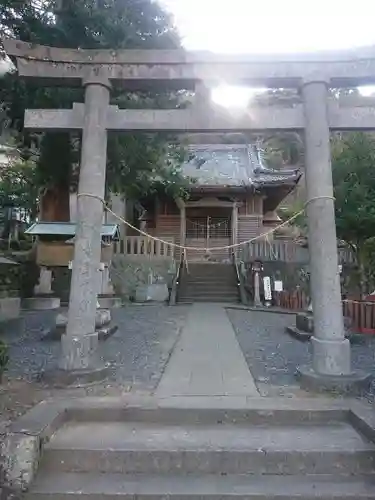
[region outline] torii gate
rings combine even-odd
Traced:
[[[375,130],[375,108],[359,102],[339,103],[328,98],[328,88],[351,87],[375,82],[375,47],[351,51],[296,55],[261,56],[231,55],[221,56],[203,52],[190,53],[180,50],[74,50],[37,46],[13,40],[4,40],[4,46],[8,55],[16,58],[19,76],[39,80],[41,84],[80,85],[85,86],[85,103],[74,105],[72,110],[27,110],[25,118],[25,128],[49,130],[83,130],[77,228],[69,307],[67,334],[63,336],[60,369],[71,379],[104,375],[104,368],[96,362],[97,337],[95,333],[95,317],[100,257],[100,234],[105,186],[107,134],[108,130],[135,131],[212,132],[221,131],[304,130],[306,153],[306,176],[312,297],[314,308],[313,366],[300,368],[301,380],[322,382],[341,381],[344,385],[361,381],[366,376],[351,369],[349,340],[345,340],[339,278],[330,151],[330,130]],[[304,103],[293,107],[277,106],[251,108],[236,116],[209,105],[206,85],[228,80],[228,74],[231,82],[273,88],[300,88]],[[109,105],[111,82],[120,83],[126,89],[139,90],[157,86],[174,89],[195,89],[197,93],[193,107],[185,110],[122,110]]]

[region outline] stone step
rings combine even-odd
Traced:
[[[374,472],[375,445],[370,443],[348,424],[284,426],[255,426],[242,424],[190,425],[179,425],[139,422],[77,423],[67,425],[59,430],[45,447],[41,472],[46,475],[58,472],[78,472],[136,474],[274,474],[296,475],[305,474],[368,474]]]
[[[207,299],[214,302],[221,299],[224,300],[239,300],[239,295],[236,293],[198,293],[191,292],[187,293],[183,293],[179,294],[177,298],[180,300],[185,299],[193,299],[197,300],[202,299],[202,300]]]
[[[197,302],[218,303],[239,303],[239,297],[234,295],[219,295],[215,296],[209,295],[183,295],[177,298],[177,303],[192,303]]]
[[[185,278],[192,277],[199,278],[197,277],[206,278],[210,278],[219,276],[224,277],[231,277],[236,276],[236,274],[233,269],[224,271],[225,270],[218,269],[214,271],[205,273],[200,272],[192,270],[189,269],[189,272],[184,272],[183,275]]]
[[[180,289],[207,289],[218,290],[216,289],[230,290],[237,289],[238,287],[236,283],[224,283],[219,283],[186,283],[181,283],[180,285]]]
[[[190,304],[197,303],[228,304],[235,304],[239,303],[239,299],[237,296],[236,298],[230,297],[183,297],[177,300],[178,305],[179,304]]]
[[[182,292],[218,292],[226,293],[227,292],[237,292],[237,286],[223,285],[222,283],[217,285],[209,285],[205,284],[197,285],[193,284],[189,285],[181,285],[180,290]]]
[[[231,263],[209,262],[193,262],[188,260],[188,264],[189,268],[206,271],[217,269],[233,269],[233,264]]]
[[[182,287],[178,290],[179,294],[188,295],[225,295],[227,294],[238,295],[238,287],[226,287],[228,288],[220,287],[190,287],[186,288]]]
[[[184,270],[183,274],[185,275],[200,276],[213,276],[219,274],[224,276],[228,276],[235,275],[235,270],[232,266],[230,267],[215,267],[207,269],[191,268],[189,265],[188,270],[188,271]]]
[[[238,292],[237,287],[233,288],[222,289],[208,288],[193,288],[185,289],[183,288],[179,290],[179,294],[182,295],[190,295],[188,296],[200,295],[204,296],[205,295],[233,295],[237,296]]]
[[[213,276],[208,277],[193,276],[183,277],[182,280],[184,282],[206,282],[210,283],[212,282],[214,283],[219,282],[227,283],[236,282],[237,284],[237,280],[236,276],[227,276],[215,275]]]
[[[332,477],[328,475],[322,476],[293,477],[276,475],[266,476],[177,476],[170,475],[164,476],[154,476],[111,474],[78,473],[57,473],[39,478],[27,495],[26,500],[80,500],[84,499],[95,500],[163,500],[167,498],[177,500],[200,499],[208,499],[275,500],[375,500],[375,481],[370,477]]]
[[[229,278],[224,278],[220,276],[213,276],[213,277],[209,279],[201,278],[194,278],[184,279],[183,278],[182,283],[192,284],[199,283],[212,285],[221,284],[225,284],[223,285],[237,283],[237,280],[233,278],[227,279]]]
[[[231,277],[225,277],[218,275],[217,276],[207,277],[194,277],[196,276],[183,277],[181,281],[184,283],[214,283],[212,284],[219,283],[237,283],[237,279],[235,276]]]

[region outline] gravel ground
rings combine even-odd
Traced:
[[[156,387],[184,323],[190,307],[180,306],[170,308],[162,306],[129,306],[113,311],[113,322],[119,326],[118,330],[109,340],[100,343],[99,351],[102,359],[112,365],[111,376],[105,383],[83,389],[58,390],[48,388],[37,382],[37,376],[42,370],[56,367],[59,353],[59,342],[40,341],[45,332],[54,325],[55,312],[25,313],[22,320],[3,326],[0,336],[9,343],[11,360],[5,381],[0,387],[0,428],[15,418],[40,401],[49,397],[81,397],[85,395],[118,395],[135,390],[148,393]],[[297,341],[285,333],[285,327],[294,324],[295,320],[293,315],[237,310],[228,310],[228,314],[251,371],[258,385],[265,394],[274,395],[270,390],[274,387],[287,388],[296,387],[295,371],[298,365],[309,364],[311,360],[310,343]],[[375,337],[363,342],[352,345],[353,366],[375,374]],[[365,397],[373,401],[375,397],[375,381]]]
[[[46,331],[54,325],[56,312],[25,312],[22,320],[6,325],[0,333],[1,338],[9,344],[10,352],[10,362],[3,385],[0,385],[0,414],[6,421],[16,417],[41,400],[53,395],[70,395],[79,397],[85,394],[104,395],[113,395],[134,390],[150,392],[155,388],[159,380],[184,323],[188,310],[187,306],[169,307],[149,305],[145,306],[130,306],[112,311],[113,323],[119,327],[116,333],[105,342],[100,342],[99,349],[100,357],[112,366],[111,375],[105,383],[91,388],[66,391],[48,389],[37,382],[37,376],[43,370],[56,367],[60,348],[58,341],[40,341]]]
[[[267,383],[278,386],[296,385],[295,373],[298,366],[311,363],[311,342],[302,342],[295,339],[285,332],[286,326],[295,325],[295,315],[240,310],[228,310],[228,315],[235,331],[239,342],[253,376],[258,383]],[[352,345],[352,362],[354,367],[372,373],[375,378],[375,337],[363,337],[363,341],[356,340]],[[369,399],[374,400],[375,396],[375,381],[373,380],[370,391],[363,395]]]

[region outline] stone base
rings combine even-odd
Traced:
[[[302,389],[318,392],[331,392],[343,394],[356,393],[360,392],[368,387],[371,379],[371,375],[361,371],[354,371],[348,375],[339,375],[335,376],[316,373],[311,367],[304,366],[297,369],[297,375]]]
[[[95,326],[96,328],[100,328],[110,323],[111,319],[111,314],[110,310],[106,309],[99,309],[96,311]],[[68,315],[66,311],[65,313],[61,313],[57,315],[56,320],[56,327],[61,328],[66,328],[68,321]]]
[[[120,308],[122,305],[122,300],[120,297],[112,296],[98,296],[98,301],[101,309],[107,309]]]
[[[111,337],[118,329],[118,325],[111,325],[113,326],[104,327],[100,329],[96,330],[96,332],[98,335],[98,340],[100,341],[104,341]]]
[[[310,313],[300,313],[296,315],[296,328],[301,331],[312,334],[314,331],[314,322],[313,315]]]
[[[60,298],[52,296],[37,296],[29,298],[23,300],[23,308],[29,310],[52,310],[59,309],[61,304]]]
[[[308,332],[300,330],[294,326],[289,326],[285,328],[286,332],[295,338],[300,341],[309,341],[313,337],[313,333]],[[345,329],[345,338],[349,340],[351,344],[357,344],[366,342],[368,339],[366,335],[353,333]]]
[[[118,329],[118,325],[109,326],[111,319],[111,315],[109,310],[104,309],[96,310],[96,332],[99,341],[104,341],[114,334]],[[56,322],[56,326],[44,332],[42,339],[44,341],[60,341],[62,337],[66,332],[66,327],[68,321],[67,314],[62,313],[57,315]]]
[[[298,340],[303,341],[308,341],[313,337],[314,333],[314,321],[312,313],[306,312],[308,313],[298,313],[296,316],[296,326],[290,326],[286,327],[286,332],[288,333]],[[351,340],[358,337],[358,335],[353,335],[350,330],[350,321],[346,318],[344,318],[345,337]]]
[[[136,302],[166,302],[169,297],[169,292],[168,288],[166,284],[154,284],[150,285],[142,285],[137,287],[136,292],[136,296],[135,298]]]
[[[110,365],[103,365],[94,368],[78,370],[73,370],[69,371],[58,368],[48,371],[46,371],[40,374],[40,381],[58,388],[71,387],[83,387],[104,381],[108,376],[110,372]]]
[[[44,341],[61,341],[61,337],[66,333],[66,327],[56,327],[45,331],[41,340]],[[113,335],[118,329],[118,325],[109,326],[100,328],[96,330],[97,335],[99,341],[105,341]]]
[[[296,327],[292,326],[288,326],[285,331],[298,340],[303,341],[309,341],[311,338],[313,334],[309,332],[300,330]]]
[[[5,322],[18,319],[20,317],[21,305],[21,299],[17,297],[8,297],[0,299],[0,322]]]

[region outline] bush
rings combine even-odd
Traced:
[[[9,353],[8,355],[9,350],[7,344],[4,342],[0,340],[0,380],[1,382],[1,377],[4,372],[6,369],[9,362]]]

